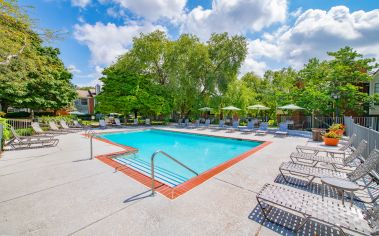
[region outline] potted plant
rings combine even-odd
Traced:
[[[341,135],[339,135],[332,131],[325,133],[323,137],[324,141],[324,144],[328,146],[337,146],[339,142],[339,140],[341,137]]]
[[[344,129],[344,125],[342,124],[333,124],[329,127],[329,131],[336,133],[336,134],[341,136],[343,135],[345,130]]]

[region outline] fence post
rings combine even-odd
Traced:
[[[3,126],[4,125],[0,124],[0,154],[2,152],[3,148]]]

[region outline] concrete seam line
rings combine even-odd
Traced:
[[[80,232],[81,231],[101,221],[113,215],[118,213],[119,212],[123,211],[123,210],[140,202],[143,199],[140,199],[135,202],[130,204],[115,211],[110,213],[111,214],[106,215],[103,217],[88,224],[71,233],[67,234],[70,236]]]
[[[23,197],[31,195],[45,191],[59,187],[65,185],[72,183],[88,178],[99,175],[104,174],[110,172],[108,171],[104,171],[106,172],[102,172],[87,176],[82,177],[71,181],[66,182],[49,187],[25,194],[17,196],[13,198],[0,201],[0,205],[1,204],[11,201],[16,200]]]
[[[257,192],[250,189],[248,189],[238,185],[232,183],[221,179],[219,178],[214,178],[219,181],[233,186],[241,189],[247,191],[252,192],[256,194],[258,194]]]

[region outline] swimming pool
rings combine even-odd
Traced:
[[[151,171],[150,168],[151,155],[157,150],[161,150],[167,153],[201,175],[232,160],[240,155],[252,150],[262,144],[263,142],[242,140],[193,134],[150,129],[137,131],[100,134],[99,137],[112,143],[133,148],[138,149],[138,153],[120,155],[112,158],[112,160],[120,164],[128,167],[146,176],[150,176]],[[180,185],[197,176],[168,158],[158,155],[155,159],[155,178],[160,182],[172,188]]]

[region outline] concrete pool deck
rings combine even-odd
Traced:
[[[308,143],[308,138],[292,137],[256,136],[252,134],[230,133],[224,130],[196,129],[185,129],[186,132],[191,132],[273,142],[271,144],[232,166],[174,200],[169,199],[159,194],[150,197],[150,189],[122,173],[96,159],[89,160],[89,139],[77,133],[59,136],[60,142],[57,147],[3,152],[0,159],[0,235],[153,235],[277,235],[279,231],[261,225],[253,216],[257,205],[256,194],[264,184],[274,182],[279,173],[278,168],[281,163],[289,160],[289,154],[295,150],[296,145]],[[122,148],[93,139],[95,156],[124,150]],[[123,129],[107,129],[106,131],[119,131]],[[161,129],[182,130],[167,127]]]

